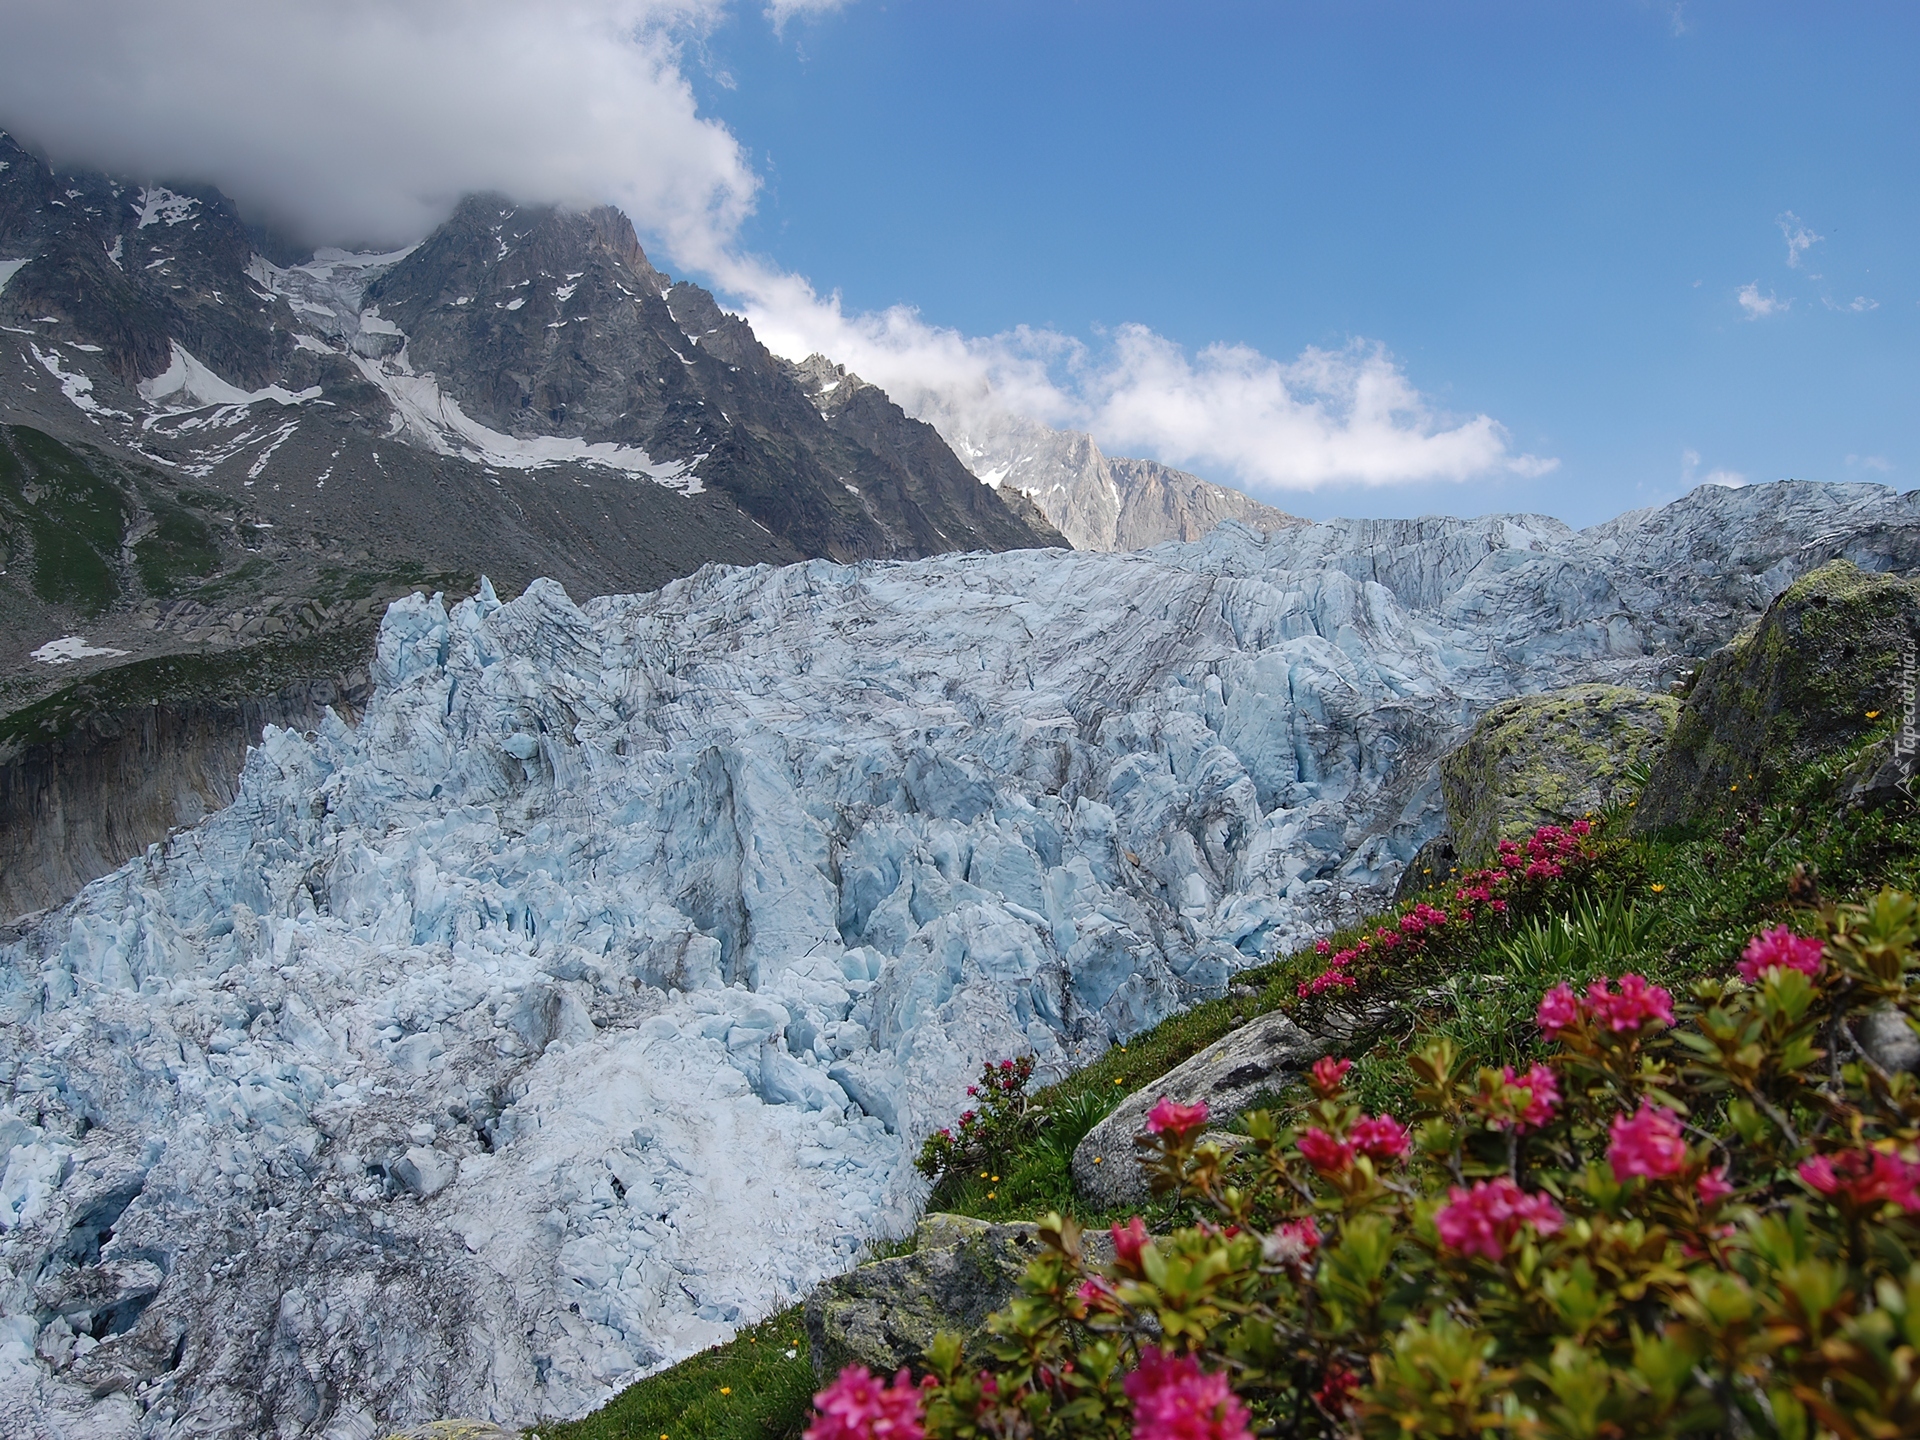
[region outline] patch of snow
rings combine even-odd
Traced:
[[[164,187],[142,187],[139,198],[139,215],[137,227],[143,229],[151,225],[163,223],[170,227],[191,219],[200,202],[195,198],[178,194]]]
[[[0,292],[4,292],[8,283],[23,268],[32,262],[33,257],[17,259],[0,259]]]
[[[89,645],[81,635],[69,635],[46,643],[30,653],[32,660],[56,666],[83,659],[104,656],[123,656],[130,652],[110,647],[97,647]]]
[[[296,333],[294,337],[294,346],[297,351],[308,351],[330,355],[337,353],[332,347],[304,333]]]
[[[509,311],[516,311],[524,306],[526,302],[524,297],[516,297],[510,302],[505,303],[504,305],[496,304],[496,308],[503,308]]]
[[[59,383],[66,398],[89,417],[103,415],[123,419],[131,419],[124,412],[104,407],[93,397],[93,380],[84,373],[76,371],[71,372],[61,369],[61,358],[56,347],[43,352],[37,344],[29,344],[36,361]]]
[[[394,407],[393,426],[438,454],[457,455],[477,463],[513,469],[538,469],[561,463],[578,463],[644,476],[690,497],[704,492],[705,487],[694,472],[706,454],[679,461],[656,462],[644,449],[560,436],[515,437],[492,429],[467,416],[457,400],[441,391],[432,374],[414,374],[403,353],[383,363],[356,354],[353,361],[365,376],[383,390]]]
[[[276,451],[291,437],[298,427],[298,421],[292,421],[285,424],[279,428],[274,438],[260,453],[248,470],[248,483],[258,479],[265,469]]]
[[[367,308],[360,313],[359,329],[362,333],[395,336],[403,336],[404,332],[396,324],[379,316],[377,305]]]
[[[572,297],[578,288],[577,283],[572,283],[573,277],[569,276],[569,283],[556,288],[555,293],[555,300],[563,304]]]
[[[118,268],[124,269],[124,236],[116,235],[111,246],[107,250],[107,255],[110,261]]]
[[[168,369],[160,375],[139,383],[139,395],[150,404],[161,405],[172,411],[197,409],[212,406],[249,406],[266,400],[287,407],[320,397],[323,387],[313,386],[298,392],[290,392],[278,385],[247,391],[224,380],[196,359],[176,341],[171,343],[171,359]]]

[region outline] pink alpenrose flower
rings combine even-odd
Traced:
[[[1402,1159],[1409,1153],[1410,1139],[1408,1131],[1388,1113],[1377,1117],[1362,1117],[1354,1126],[1351,1137],[1352,1143],[1357,1150],[1375,1160]]]
[[[1296,1143],[1301,1154],[1316,1171],[1324,1175],[1341,1174],[1352,1166],[1355,1150],[1351,1142],[1337,1139],[1317,1126],[1310,1127],[1301,1135]]]
[[[1330,1095],[1341,1087],[1353,1063],[1350,1059],[1338,1059],[1328,1056],[1324,1056],[1314,1062],[1309,1072],[1311,1085],[1322,1096]]]
[[[1826,1195],[1844,1198],[1863,1208],[1891,1201],[1909,1214],[1920,1213],[1920,1165],[1885,1151],[1856,1150],[1812,1157],[1797,1168],[1799,1176],[1814,1189]]]
[[[1134,1407],[1133,1440],[1251,1440],[1250,1415],[1244,1403],[1233,1394],[1225,1374],[1203,1372],[1193,1356],[1168,1357],[1153,1345],[1142,1349],[1139,1367],[1125,1378],[1123,1389]]]
[[[1141,1217],[1137,1215],[1131,1218],[1125,1227],[1115,1224],[1110,1227],[1115,1247],[1116,1259],[1121,1268],[1137,1273],[1140,1268],[1142,1251],[1151,1238]]]
[[[1209,1118],[1209,1108],[1205,1100],[1189,1106],[1178,1104],[1163,1095],[1146,1117],[1146,1128],[1154,1134],[1170,1134],[1177,1138],[1182,1138],[1201,1129]]]
[[[1569,985],[1561,982],[1552,987],[1542,998],[1536,1014],[1536,1025],[1547,1037],[1552,1038],[1578,1025],[1582,1012],[1579,1000]]]
[[[1820,971],[1825,946],[1818,938],[1798,936],[1783,924],[1750,939],[1737,966],[1741,978],[1750,984],[1757,984],[1765,974],[1774,969],[1792,969],[1813,977]]]
[[[903,1366],[890,1387],[884,1387],[863,1365],[845,1367],[830,1385],[814,1397],[818,1414],[805,1433],[806,1440],[924,1440],[920,1393]]]
[[[1657,1180],[1676,1174],[1687,1164],[1687,1148],[1678,1116],[1674,1111],[1643,1100],[1633,1117],[1618,1113],[1611,1122],[1608,1158],[1617,1181],[1638,1176]]]
[[[1480,1255],[1497,1262],[1503,1257],[1507,1246],[1522,1225],[1531,1226],[1538,1235],[1551,1235],[1561,1228],[1564,1217],[1551,1198],[1543,1194],[1528,1195],[1507,1177],[1478,1182],[1469,1190],[1459,1186],[1449,1187],[1448,1203],[1435,1214],[1435,1224],[1444,1245],[1465,1255]]]

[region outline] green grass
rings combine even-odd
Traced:
[[[187,508],[150,495],[147,500],[155,522],[152,531],[134,545],[135,565],[147,593],[162,597],[174,595],[198,578],[213,574],[220,566],[220,551],[210,528]]]
[[[810,1421],[812,1396],[816,1390],[800,1306],[793,1306],[739,1332],[732,1340],[703,1352],[630,1387],[602,1409],[578,1421],[527,1427],[542,1440],[740,1440],[786,1440],[799,1435]]]
[[[121,488],[70,448],[31,427],[11,426],[0,435],[0,510],[7,512],[9,564],[23,537],[31,544],[30,582],[35,594],[48,603],[71,606],[91,616],[107,610],[120,595],[119,551],[132,508]]]
[[[163,656],[100,670],[70,683],[36,701],[0,717],[0,759],[9,758],[26,747],[60,740],[83,729],[90,721],[141,706],[268,695],[302,678],[336,675],[364,663],[371,653],[376,625],[371,621],[310,636],[272,640],[220,654]]]

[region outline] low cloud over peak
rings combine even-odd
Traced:
[[[463,192],[493,189],[529,202],[617,203],[673,247],[704,248],[733,230],[751,207],[757,182],[727,128],[700,115],[679,64],[678,38],[716,22],[723,0],[554,0],[535,6],[500,0],[253,0],[242,8],[223,0],[6,0],[0,7],[7,42],[0,50],[0,122],[59,166],[218,184],[250,213],[309,243],[387,245],[416,239],[439,222]]]
[[[936,393],[946,415],[978,407],[1093,432],[1109,451],[1146,455],[1258,491],[1300,491],[1332,484],[1389,485],[1502,474],[1539,477],[1558,462],[1513,451],[1504,427],[1489,415],[1448,416],[1423,395],[1382,345],[1360,340],[1278,361],[1242,344],[1209,344],[1194,352],[1137,324],[1123,324],[1092,342],[1029,326],[982,338],[929,324],[909,307],[851,316],[800,278],[740,252],[740,227],[753,208],[760,181],[727,126],[699,112],[681,52],[736,12],[776,27],[843,8],[850,0],[436,0],[252,0],[0,0],[0,123],[59,167],[218,185],[248,214],[300,242],[386,248],[416,241],[447,216],[463,193],[498,190],[524,203],[617,204],[667,268],[699,274],[747,312],[773,349],[797,359],[821,350],[885,387],[909,407]]]

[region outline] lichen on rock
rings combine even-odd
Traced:
[[[1585,684],[1499,702],[1483,714],[1462,744],[1442,760],[1441,779],[1456,846],[1462,863],[1475,864],[1491,856],[1499,840],[1529,833],[1540,825],[1573,821],[1622,799],[1629,772],[1639,763],[1651,761],[1674,726],[1680,703],[1674,697],[1606,684]]]
[[[1894,575],[1864,573],[1847,560],[1836,560],[1804,576],[1780,595],[1756,624],[1703,663],[1686,697],[1671,741],[1654,766],[1633,824],[1640,833],[1701,820],[1739,799],[1764,799],[1783,775],[1863,742],[1874,730],[1895,724],[1901,705],[1902,670],[1920,641],[1920,582]]]
[[[916,1234],[916,1248],[910,1254],[870,1262],[818,1286],[807,1299],[804,1311],[814,1369],[824,1380],[849,1364],[862,1364],[880,1375],[923,1363],[928,1346],[940,1331],[956,1331],[968,1340],[971,1355],[985,1337],[985,1318],[1009,1302],[1029,1261],[1040,1251],[1034,1224],[994,1224],[958,1215],[938,1213],[923,1217]]]

